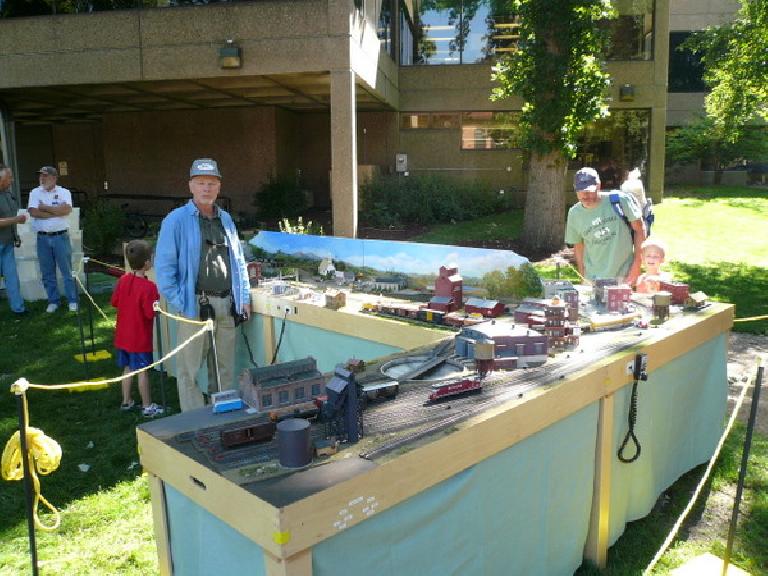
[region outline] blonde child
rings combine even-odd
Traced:
[[[117,320],[115,338],[118,365],[124,368],[123,375],[148,366],[153,362],[153,346],[152,335],[155,312],[153,305],[159,298],[157,286],[146,277],[146,273],[151,267],[151,251],[147,242],[140,240],[133,240],[126,246],[126,257],[133,272],[124,274],[117,283],[111,301],[112,306],[117,307]],[[144,417],[153,417],[163,414],[163,408],[151,402],[148,374],[146,370],[137,375],[139,392],[142,402],[142,412]],[[122,381],[122,399],[121,410],[130,410],[134,405],[131,393],[131,378],[125,376]]]
[[[671,274],[661,271],[661,266],[665,260],[665,246],[661,241],[655,238],[647,238],[641,245],[643,263],[645,267],[645,272],[638,277],[636,288],[637,293],[652,293],[660,290],[660,282],[671,280]]]

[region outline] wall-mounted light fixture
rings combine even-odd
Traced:
[[[619,100],[623,102],[630,102],[634,101],[635,96],[635,92],[633,84],[625,84],[620,87],[619,92]]]
[[[222,69],[238,69],[242,67],[241,49],[239,45],[237,45],[233,39],[227,39],[224,44],[219,50],[219,64]]]

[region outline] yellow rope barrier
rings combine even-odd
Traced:
[[[669,534],[656,554],[641,575],[643,576],[649,575],[676,536],[682,524],[687,517],[697,500],[703,488],[707,481],[738,414],[745,397],[748,386],[748,382],[744,382],[741,391],[728,422],[724,432],[719,441],[714,453],[710,459],[706,469],[687,505],[673,526]]]
[[[768,319],[768,315],[759,315],[761,316],[757,316],[742,318],[735,318],[733,321],[734,323],[739,322],[746,322],[763,320]]]
[[[175,315],[163,310],[159,305],[159,302],[154,302],[154,310],[162,315],[180,322],[184,322],[190,324],[205,325],[207,324],[212,321],[202,321],[189,319],[181,316]]]
[[[94,262],[103,266],[124,272],[127,272],[124,268],[104,262],[103,262],[91,257],[87,257],[82,260],[85,262]]]
[[[80,391],[92,388],[96,389],[103,388],[108,384],[122,381],[123,378],[128,378],[159,365],[169,359],[176,354],[193,340],[206,332],[213,330],[213,320],[201,323],[206,325],[200,330],[192,335],[164,356],[147,366],[129,373],[105,380],[91,381],[84,381],[67,384],[46,385],[27,383],[28,388],[47,390],[69,390]]]
[[[29,421],[26,394],[28,383],[25,379],[20,379],[10,387],[13,392],[22,397],[26,425],[24,431],[28,453],[29,470],[34,489],[33,512],[34,524],[39,528],[46,531],[51,531],[58,528],[61,520],[59,511],[41,494],[40,483],[38,474],[46,475],[51,473],[59,467],[62,452],[60,446],[56,441],[44,434],[42,430],[27,425]],[[22,480],[24,476],[24,467],[22,459],[21,442],[21,431],[17,430],[7,443],[3,451],[0,463],[0,473],[3,479],[10,481]],[[51,511],[54,517],[52,524],[44,524],[39,517],[38,510],[40,502]]]
[[[11,387],[12,392],[22,397],[25,420],[25,429],[16,431],[5,445],[0,462],[0,476],[6,480],[22,480],[24,475],[21,446],[21,436],[23,432],[27,445],[30,473],[34,489],[33,518],[35,525],[42,530],[51,531],[59,528],[61,519],[60,512],[41,493],[38,474],[49,474],[58,468],[62,453],[60,445],[53,439],[44,434],[42,430],[27,425],[29,421],[26,393],[28,389],[81,391],[105,388],[111,383],[116,383],[159,365],[171,358],[192,341],[207,332],[213,331],[213,320],[201,321],[192,320],[164,312],[156,301],[153,306],[154,310],[164,315],[179,321],[200,325],[201,329],[189,337],[161,358],[146,367],[110,379],[94,381],[83,381],[69,384],[47,385],[33,384],[22,378],[16,381]],[[52,524],[44,524],[39,518],[38,509],[41,502],[55,516]],[[108,317],[98,306],[82,284],[77,274],[73,274],[83,291],[107,321]]]
[[[98,311],[104,319],[106,321],[111,325],[114,326],[115,322],[110,320],[108,316],[105,313],[98,305],[93,298],[88,292],[77,274],[73,273],[73,276],[79,285],[85,295],[87,296],[91,303]]]

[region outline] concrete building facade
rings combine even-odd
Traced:
[[[35,170],[45,163],[59,166],[62,185],[82,191],[90,198],[108,193],[143,211],[162,213],[187,196],[186,177],[191,158],[216,156],[224,175],[222,191],[235,213],[254,213],[254,195],[273,176],[300,183],[312,205],[332,208],[334,234],[356,236],[359,175],[396,173],[398,154],[408,174],[435,174],[480,181],[511,196],[522,207],[526,182],[526,155],[514,139],[519,101],[490,102],[492,62],[515,43],[516,15],[497,11],[496,3],[480,0],[472,13],[460,0],[447,9],[413,0],[267,0],[170,6],[100,12],[0,18],[0,144],[5,161],[15,166],[19,191],[35,186]],[[571,169],[587,163],[599,168],[609,186],[619,183],[623,171],[640,166],[648,193],[657,200],[662,196],[671,0],[616,1],[620,17],[609,24],[614,38],[607,66],[614,80],[610,88],[612,116],[589,129]],[[221,57],[239,48],[240,67],[230,68]],[[163,204],[138,196],[161,196]]]

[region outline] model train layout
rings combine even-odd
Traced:
[[[366,363],[353,358],[330,375],[321,374],[313,357],[244,370],[240,379],[240,397],[256,414],[234,426],[177,437],[179,448],[226,470],[249,469],[242,482],[290,472],[274,464],[280,452],[279,423],[294,419],[306,419],[316,458],[309,466],[356,454],[369,459],[379,459],[417,444],[423,437],[446,432],[479,413],[511,401],[524,401],[527,397],[612,354],[636,345],[649,335],[648,326],[664,331],[664,322],[679,316],[683,308],[694,312],[707,306],[706,294],[689,292],[685,283],[668,282],[655,294],[634,294],[630,288],[612,279],[599,279],[588,287],[561,280],[544,282],[541,296],[507,304],[496,300],[464,295],[466,288],[455,264],[440,267],[431,296],[420,302],[354,292],[339,300],[337,288],[332,291],[334,313],[372,315],[458,330],[447,334],[437,345],[413,350]],[[259,289],[283,301],[301,301],[326,307],[327,301],[298,280],[298,272],[295,279],[260,280]],[[381,278],[360,288],[403,291],[405,282],[397,278]],[[352,274],[333,272],[324,260],[324,275],[336,278],[340,287],[357,281]]]

